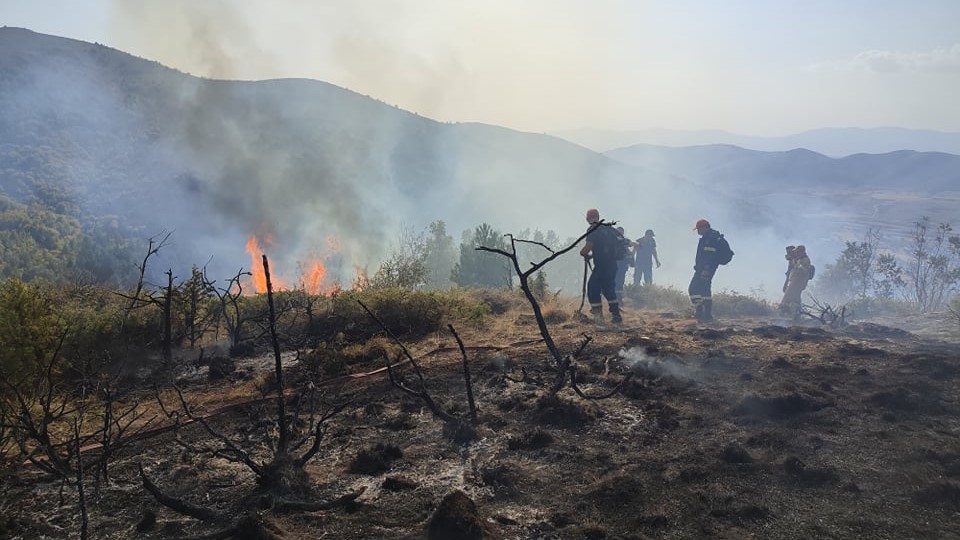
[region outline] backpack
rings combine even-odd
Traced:
[[[722,234],[717,237],[717,253],[716,258],[718,265],[726,265],[732,260],[734,253]]]
[[[814,265],[810,264],[809,268],[809,273],[808,280],[812,280],[814,278],[816,269]]]
[[[617,260],[623,260],[631,257],[630,248],[630,242],[627,238],[618,235],[618,241],[619,245],[618,256]]]
[[[619,234],[614,230],[612,226],[605,224],[600,224],[588,238],[591,242],[593,255],[595,260],[603,260],[606,262],[612,262],[622,258],[622,254],[623,246],[621,242]]]

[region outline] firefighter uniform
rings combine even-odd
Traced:
[[[712,229],[706,220],[701,219],[697,223],[695,228],[701,236],[698,242],[693,276],[688,289],[689,296],[695,309],[695,316],[698,322],[709,322],[713,320],[712,311],[712,295],[711,290],[712,280],[719,265],[718,258],[718,251],[721,247],[720,240],[723,236],[717,231]]]
[[[595,321],[602,321],[602,298],[606,298],[612,322],[619,324],[622,320],[618,298],[615,288],[615,281],[617,269],[617,255],[618,249],[617,236],[609,225],[604,224],[594,227],[599,220],[599,212],[595,209],[589,209],[585,218],[590,225],[585,245],[580,252],[583,257],[593,259],[594,267],[587,284],[587,297],[590,303],[591,313]]]
[[[805,251],[805,246],[801,245],[789,250],[786,256],[789,263],[788,277],[783,289],[784,295],[779,307],[780,312],[799,320],[802,306],[801,293],[807,286],[810,279],[811,267],[811,261]]]

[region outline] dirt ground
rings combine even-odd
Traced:
[[[769,319],[727,319],[702,327],[679,314],[629,311],[622,327],[598,326],[570,317],[550,325],[560,351],[573,354],[586,334],[592,338],[577,361],[578,385],[589,397],[609,392],[629,373],[634,376],[609,399],[585,400],[567,386],[552,400],[542,398],[552,380],[549,355],[531,316],[512,310],[479,327],[456,328],[466,345],[479,412],[475,435],[463,444],[417,399],[391,386],[384,373],[320,385],[330,399],[354,398],[353,405],[329,422],[319,453],[308,463],[312,497],[321,502],[363,489],[357,500],[328,510],[261,514],[276,536],[290,539],[417,538],[726,538],[730,539],[859,538],[960,538],[960,331],[932,320],[898,321],[913,331],[894,329],[893,321],[857,323],[840,330],[780,325]],[[89,504],[92,538],[174,538],[210,536],[223,526],[186,517],[158,504],[144,489],[137,473],[138,463],[165,492],[231,515],[256,514],[255,478],[247,467],[179,446],[170,432],[141,441],[112,464],[112,480]],[[3,478],[1,538],[78,538],[79,520],[74,492],[23,468]],[[462,415],[468,410],[460,351],[449,333],[406,344],[421,363],[429,392],[444,409]],[[272,365],[268,356],[241,362],[234,375],[209,383],[203,369],[184,369],[181,379],[187,399],[205,412],[262,395],[256,388]],[[210,418],[211,425],[263,460],[272,427],[270,401],[231,409]],[[178,437],[192,445],[217,443],[197,424],[181,429]],[[371,372],[384,364],[375,359],[349,366],[353,373]],[[291,359],[287,379],[295,381],[299,369]],[[404,366],[405,381],[413,387],[416,377]]]

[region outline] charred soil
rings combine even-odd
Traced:
[[[203,537],[220,527],[172,512],[143,490],[138,465],[166,492],[233,517],[236,523],[257,519],[257,530],[282,538],[960,538],[960,345],[870,323],[834,330],[800,326],[784,328],[759,319],[726,319],[708,327],[650,312],[630,311],[623,326],[593,326],[572,318],[550,326],[561,351],[573,354],[587,333],[593,338],[577,361],[578,385],[590,396],[609,392],[630,372],[635,376],[607,400],[584,400],[567,386],[554,397],[544,397],[555,373],[533,320],[508,310],[480,327],[458,329],[467,348],[479,416],[468,437],[458,437],[420,401],[395,389],[383,373],[322,383],[329,396],[352,397],[354,406],[328,422],[319,452],[307,465],[306,496],[321,501],[364,490],[353,502],[318,511],[274,512],[251,495],[262,492],[247,467],[186,448],[217,445],[196,423],[143,439],[111,464],[112,479],[88,500],[91,537],[105,539]],[[204,372],[184,372],[180,380],[186,399],[212,415],[207,421],[258,459],[268,458],[272,403],[256,389],[271,361],[238,363],[237,369],[211,381]],[[0,504],[0,538],[75,538],[80,526],[74,491],[23,468],[5,473]],[[450,338],[434,337],[406,344],[420,362],[430,394],[444,409],[465,417],[468,411],[461,354]],[[384,365],[380,359],[349,366],[354,374],[371,372]],[[297,381],[301,367],[290,362],[288,379]],[[408,367],[399,369],[408,382],[415,379]]]

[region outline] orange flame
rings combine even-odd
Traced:
[[[327,269],[321,261],[314,261],[304,273],[303,286],[306,292],[314,295],[323,294],[323,289],[324,279],[327,273]]]
[[[260,246],[255,236],[250,236],[246,244],[245,251],[251,255],[251,272],[254,289],[259,293],[267,293],[267,282],[262,260],[263,254],[263,250]],[[274,291],[284,290],[288,289],[287,285],[278,276],[271,274],[271,284]]]
[[[329,236],[326,240],[326,253],[322,255],[316,252],[309,255],[304,262],[298,263],[300,277],[295,282],[307,293],[313,295],[333,295],[342,290],[339,280],[329,281],[327,265],[331,257],[336,257],[340,250],[340,242],[335,236]],[[255,235],[251,235],[246,243],[245,250],[251,257],[251,279],[246,285],[250,286],[257,293],[263,293],[267,292],[266,276],[262,266],[263,248]],[[282,279],[277,268],[272,268],[271,277],[271,283],[274,291],[291,290],[288,285],[289,281]],[[271,236],[263,236],[261,239],[268,248],[273,244]]]

